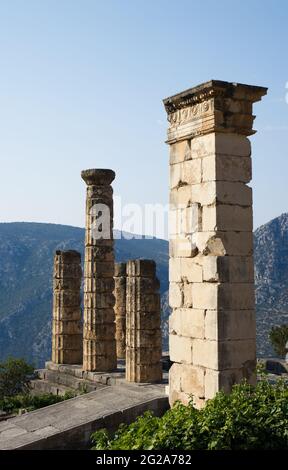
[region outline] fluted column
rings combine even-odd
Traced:
[[[85,256],[84,281],[84,314],[83,337],[83,369],[87,371],[110,371],[117,368],[115,332],[115,318],[114,307],[115,299],[113,294],[114,288],[114,252],[113,229],[113,191],[111,184],[115,177],[114,171],[107,169],[92,169],[83,171],[81,175],[87,186],[86,211]]]
[[[53,288],[53,309],[52,332],[52,362],[59,364],[82,364],[82,318],[80,293],[82,273],[81,264],[81,256],[79,252],[72,251],[56,251],[54,259]]]
[[[125,359],[126,345],[126,263],[115,263],[115,289],[114,293],[115,297],[115,305],[116,329],[116,340],[117,358],[121,359]]]

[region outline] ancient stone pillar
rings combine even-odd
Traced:
[[[162,351],[162,347],[160,323],[160,307],[159,282],[156,276],[156,266],[154,260],[132,260],[127,262],[127,295],[126,308],[127,312],[126,331],[126,380],[130,382],[157,382],[162,380],[162,366],[161,361]]]
[[[59,364],[82,364],[82,319],[80,291],[82,274],[80,252],[72,251],[56,251],[54,259],[53,288],[53,308],[52,331],[52,362]]]
[[[85,257],[84,280],[84,315],[83,338],[83,369],[87,371],[109,371],[117,368],[115,332],[115,320],[114,305],[115,301],[113,293],[114,289],[114,252],[113,229],[113,191],[111,184],[115,177],[114,171],[103,169],[82,170],[81,176],[87,185],[86,214]]]
[[[114,311],[115,309],[116,335],[116,344],[117,358],[121,359],[125,359],[126,353],[126,263],[116,263],[114,276],[115,286],[114,294],[115,298],[115,304]]]
[[[170,320],[170,356],[174,363],[171,369],[169,381],[171,405],[178,399],[187,404],[192,394],[196,406],[200,407],[220,389],[229,392],[233,384],[245,378],[251,383],[255,383],[255,313],[253,259],[252,190],[247,184],[251,179],[251,150],[248,136],[254,134],[252,105],[268,92],[265,88],[213,80],[164,100],[169,122],[168,141],[170,148],[170,276],[169,302],[173,310]]]

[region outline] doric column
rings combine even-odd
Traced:
[[[127,295],[126,308],[127,312],[126,333],[126,380],[130,382],[157,382],[162,380],[162,367],[161,363],[162,349],[160,322],[160,305],[159,282],[156,276],[156,266],[154,261],[150,260],[133,260],[127,262]]]
[[[115,304],[116,332],[116,344],[117,358],[121,359],[125,359],[126,349],[126,263],[115,263],[115,274],[114,272],[115,289],[114,293],[115,299]]]
[[[251,383],[255,383],[256,348],[253,258],[252,191],[248,184],[251,179],[251,153],[250,142],[247,137],[255,132],[252,128],[253,124],[252,104],[268,92],[265,88],[213,80],[164,100],[169,122],[168,141],[170,148],[170,280],[169,299],[173,312],[170,319],[170,355],[173,362],[169,380],[171,405],[178,399],[187,404],[192,394],[196,406],[200,407],[220,389],[229,392],[232,385],[245,378]]]
[[[82,364],[82,319],[80,291],[82,275],[81,262],[81,256],[79,252],[72,251],[56,251],[54,259],[53,288],[53,308],[52,331],[52,362],[59,364]]]
[[[81,176],[87,185],[86,214],[85,257],[84,280],[84,314],[83,337],[83,369],[87,371],[109,371],[117,368],[115,333],[115,320],[114,305],[115,301],[113,293],[114,289],[114,252],[113,229],[113,191],[111,184],[115,177],[114,171],[103,169],[82,170]]]

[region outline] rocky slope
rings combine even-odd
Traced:
[[[10,355],[24,357],[38,366],[50,357],[52,293],[52,274],[53,254],[56,249],[75,249],[83,253],[84,230],[80,228],[49,224],[25,223],[11,223],[9,224],[0,224],[0,360]],[[268,333],[272,326],[288,322],[288,214],[283,214],[255,231],[255,268],[257,311],[257,338],[258,356],[273,355],[268,338]],[[168,348],[168,321],[169,311],[167,290],[168,286],[168,244],[166,240],[150,239],[122,239],[116,239],[116,260],[121,261],[134,258],[153,258],[157,262],[158,276],[161,282],[162,304],[162,325],[164,340],[164,349]]]

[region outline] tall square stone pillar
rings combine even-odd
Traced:
[[[252,107],[267,92],[265,88],[213,80],[164,100],[169,122],[168,141],[170,148],[170,228],[169,301],[173,311],[170,320],[170,357],[174,363],[170,371],[169,385],[171,405],[177,400],[187,403],[192,395],[196,406],[201,408],[207,399],[212,398],[220,389],[229,392],[233,384],[245,378],[251,383],[255,383],[256,354],[253,255],[252,190],[247,184],[251,181],[251,149],[248,137],[254,133]]]
[[[54,258],[53,287],[53,308],[52,331],[52,361],[57,364],[82,364],[82,317],[80,291],[82,278],[81,259],[81,255],[76,251],[71,250],[69,251],[56,251]]]
[[[126,335],[126,380],[130,382],[137,382],[141,383],[162,381],[162,366],[161,362],[162,352],[162,342],[160,324],[160,304],[159,281],[156,277],[156,263],[152,260],[131,260],[127,262],[127,299],[126,306],[127,312]]]
[[[111,184],[115,177],[114,171],[107,169],[92,169],[82,171],[81,176],[87,185],[86,212],[85,255],[84,278],[84,314],[83,337],[83,369],[87,371],[110,371],[117,368],[115,332],[114,293],[114,251],[113,228],[113,190]]]

